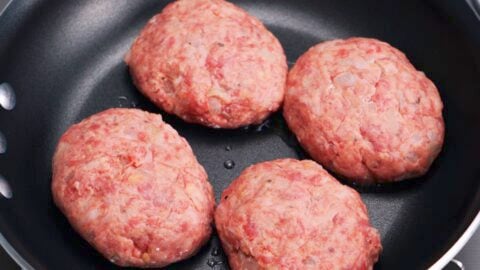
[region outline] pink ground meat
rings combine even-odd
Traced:
[[[261,122],[271,113],[278,109],[283,99],[287,72],[286,58],[280,43],[264,26],[260,21],[234,5],[222,0],[180,0],[170,4],[159,14],[153,17],[146,25],[133,45],[125,60],[128,65],[135,84],[143,94],[158,106],[167,112],[175,114],[186,121],[217,128],[233,128]]]
[[[382,249],[378,232],[370,225],[366,207],[356,191],[340,183],[315,162],[307,160],[280,159],[261,163],[248,167],[224,192],[215,213],[215,223],[225,251],[228,257],[231,269],[236,270],[275,269],[308,270],[334,270],[338,269],[365,270],[372,269]]]
[[[52,190],[54,201],[80,235],[109,260],[121,266],[152,267],[161,267],[193,255],[208,239],[211,233],[214,205],[213,191],[203,167],[198,163],[188,143],[170,126],[162,121],[161,116],[134,109],[110,109],[94,115],[69,128],[60,139],[53,160],[53,171]]]
[[[301,144],[313,158],[329,169],[360,183],[396,181],[421,175],[425,173],[441,150],[444,138],[444,122],[442,116],[442,103],[437,88],[422,72],[416,70],[403,53],[384,42],[373,39],[361,38],[352,38],[345,40],[335,40],[321,43],[313,47],[300,57],[288,75],[287,89],[283,113],[288,125],[295,134]]]

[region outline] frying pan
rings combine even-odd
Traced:
[[[189,141],[200,162],[205,167],[218,199],[222,191],[246,166],[258,162],[283,157],[308,158],[286,127],[281,114],[277,113],[261,125],[233,130],[216,130],[186,123],[157,109],[135,89],[122,59],[135,37],[148,19],[161,10],[169,1],[88,0],[78,1],[17,0],[12,2],[0,18],[0,84],[0,105],[7,110],[0,109],[0,194],[0,242],[17,262],[26,269],[114,269],[118,268],[99,255],[74,231],[53,203],[50,190],[52,154],[59,137],[71,125],[92,114],[111,107],[136,107],[164,115],[165,120]],[[464,244],[480,222],[480,167],[477,158],[480,147],[480,24],[471,8],[478,6],[475,2],[441,0],[437,1],[405,0],[392,1],[376,0],[349,0],[297,1],[279,0],[245,1],[233,1],[261,19],[283,44],[290,65],[309,47],[324,40],[354,36],[374,37],[388,42],[406,53],[416,67],[426,73],[437,85],[445,105],[446,139],[444,149],[425,177],[397,183],[370,187],[356,186],[368,208],[371,221],[381,234],[384,250],[375,269],[438,269],[444,266]],[[172,265],[167,269],[229,269],[216,235],[191,259]]]

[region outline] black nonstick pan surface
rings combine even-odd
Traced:
[[[161,111],[140,94],[133,85],[123,58],[133,40],[148,19],[161,10],[169,1],[137,0],[88,0],[80,1],[14,0],[0,19],[0,83],[4,83],[0,91],[0,127],[0,192],[4,194],[0,199],[0,242],[23,267],[38,269],[117,269],[114,265],[97,254],[71,227],[53,203],[50,190],[52,154],[59,137],[71,125],[92,114],[111,107],[135,107],[164,115],[165,120],[189,141],[200,162],[207,171],[217,197],[244,168],[253,163],[282,157],[307,158],[285,125],[279,112],[261,125],[234,130],[215,130],[186,123]],[[280,39],[291,65],[310,46],[325,40],[355,36],[374,37],[388,42],[404,52],[418,69],[423,70],[437,85],[445,105],[446,139],[443,151],[425,177],[403,182],[366,188],[356,186],[368,208],[372,223],[380,231],[384,250],[375,269],[410,269],[439,268],[445,264],[473,230],[480,218],[475,219],[480,209],[480,165],[478,156],[480,151],[480,23],[465,1],[459,0],[422,1],[418,0],[327,0],[317,1],[261,0],[263,1],[233,1],[260,19]],[[228,269],[228,264],[215,235],[194,258],[172,265],[167,269]],[[16,103],[6,94],[10,88],[16,97]],[[466,236],[457,242],[469,227]]]

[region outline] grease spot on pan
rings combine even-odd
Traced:
[[[133,101],[131,101],[125,96],[118,96],[117,99],[117,103],[118,107],[123,108],[136,108],[137,106],[137,102]]]
[[[266,119],[265,121],[260,124],[255,126],[254,129],[255,132],[261,132],[270,128],[272,123],[271,124],[271,119]]]
[[[218,265],[220,265],[224,263],[220,260],[216,258],[209,258],[207,261],[207,265],[213,268]]]
[[[220,255],[220,251],[218,247],[217,247],[213,248],[213,249],[211,253],[211,255],[216,257]]]
[[[1,85],[0,83],[0,106],[7,110],[11,110],[15,107],[16,103],[16,98],[13,89],[10,84],[6,83],[2,83]]]
[[[0,175],[0,194],[4,197],[8,199],[12,198],[12,192],[10,186],[4,177]]]
[[[233,169],[235,165],[235,162],[232,160],[226,160],[224,163],[224,167],[227,169]]]
[[[118,98],[117,96],[118,106],[122,108],[130,106],[129,105],[129,101],[127,97],[125,96],[119,96]]]

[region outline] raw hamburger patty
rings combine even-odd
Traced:
[[[54,201],[79,233],[102,254],[114,263],[123,266],[150,267],[160,267],[193,255],[210,236],[214,204],[213,192],[203,168],[197,161],[188,143],[170,126],[162,121],[161,116],[133,109],[111,109],[92,116],[69,128],[59,141],[53,160],[53,173],[52,190]]]
[[[283,99],[287,72],[286,58],[279,42],[263,25],[260,21],[234,5],[222,0],[180,0],[168,5],[163,11],[150,20],[134,43],[126,59],[134,82],[139,89],[158,106],[167,112],[175,114],[188,122],[198,123],[217,128],[234,128],[254,123],[259,123],[272,112],[278,109]]]
[[[377,260],[382,248],[378,232],[370,226],[366,208],[357,192],[350,188],[339,183],[315,162],[306,160],[281,159],[257,164],[246,169],[224,192],[215,213],[215,224],[232,269],[298,269],[327,270],[342,269],[363,270],[370,269]]]
[[[363,38],[353,38],[345,40],[333,40],[316,45],[303,54],[289,73],[284,108],[284,117],[301,144],[313,158],[328,168],[353,180],[365,183],[395,181],[424,174],[440,151],[444,140],[444,124],[442,116],[442,102],[436,87],[422,72],[416,70],[403,53],[387,44],[378,40]]]

